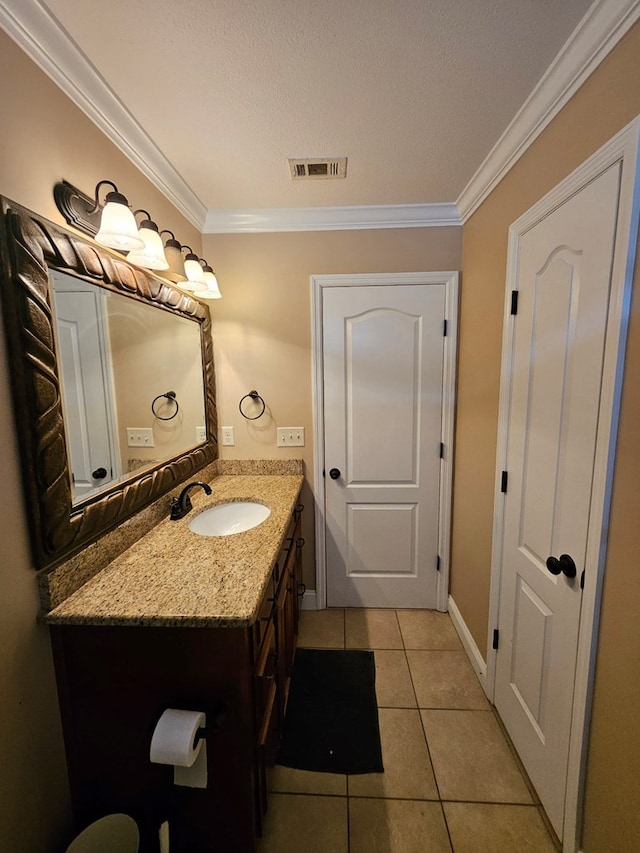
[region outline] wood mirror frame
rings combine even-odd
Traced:
[[[12,380],[15,418],[20,447],[25,500],[31,535],[32,553],[36,569],[51,567],[67,559],[111,529],[218,458],[217,426],[211,325],[209,308],[151,273],[127,263],[125,258],[7,199],[1,198],[0,248],[2,273],[0,296],[2,302]],[[155,467],[143,470],[73,509],[72,493],[60,391],[60,374],[56,358],[49,270],[56,269],[139,301],[199,322],[203,361],[206,442]]]

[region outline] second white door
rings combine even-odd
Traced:
[[[445,283],[420,285],[325,287],[323,293],[323,372],[324,400],[327,597],[328,606],[435,608],[437,591],[443,394]]]
[[[591,538],[598,554],[602,518],[590,522],[601,400],[606,333],[619,197],[620,165],[615,164],[554,210],[520,238],[516,284],[519,296],[514,324],[504,506],[498,652],[496,660],[495,703],[558,836],[562,838],[581,599],[581,576],[584,569],[594,579],[598,568],[587,560]]]

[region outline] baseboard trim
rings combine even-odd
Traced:
[[[317,610],[317,597],[316,590],[305,590],[300,603],[300,610]]]
[[[487,693],[487,667],[474,639],[465,622],[453,598],[449,595],[448,600],[448,611],[454,626],[458,634],[469,659],[480,681],[484,691]]]

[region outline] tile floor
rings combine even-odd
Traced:
[[[334,609],[301,613],[299,647],[372,649],[376,660],[376,682],[384,773],[349,776],[308,772],[277,766],[271,771],[269,808],[258,853],[451,853],[554,853],[558,848],[546,828],[535,794],[523,773],[482,690],[448,615],[431,611]]]

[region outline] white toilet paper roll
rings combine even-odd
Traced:
[[[191,767],[195,762],[202,748],[203,740],[201,739],[195,745],[195,739],[198,729],[205,726],[205,716],[204,712],[174,709],[165,709],[154,730],[150,748],[150,759],[152,763],[166,764],[181,767]]]

